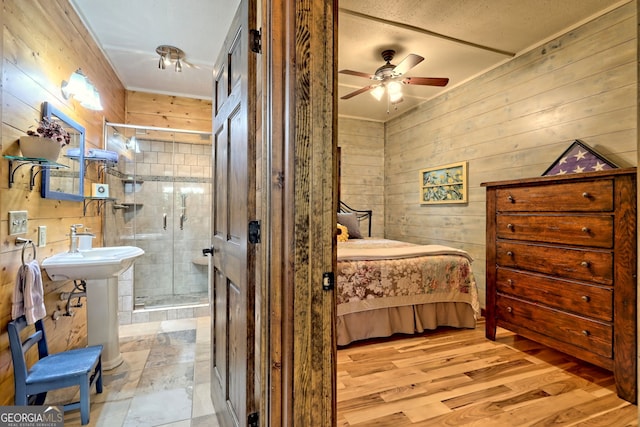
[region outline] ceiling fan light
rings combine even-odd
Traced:
[[[395,104],[401,102],[403,97],[402,90],[402,84],[396,81],[390,81],[387,86],[389,101],[391,104]]]
[[[392,81],[387,84],[387,88],[389,92],[390,95],[395,94],[401,94],[402,92],[402,84],[396,81]]]
[[[175,71],[178,72],[182,72],[182,65],[180,60],[179,57],[176,61],[175,67]]]
[[[400,102],[403,100],[403,96],[402,92],[394,92],[396,93],[389,92],[389,99],[390,103],[395,104]]]
[[[403,101],[403,97],[402,93],[397,94],[389,95],[389,100],[391,104],[397,104]]]
[[[384,94],[384,86],[380,85],[377,85],[371,92],[372,96],[377,100],[380,101],[382,97]]]

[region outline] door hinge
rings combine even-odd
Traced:
[[[255,412],[248,415],[248,427],[258,427],[259,425],[259,413],[257,412]]]
[[[252,52],[257,53],[262,53],[261,38],[261,30],[259,29],[251,29],[250,32],[250,48]]]
[[[334,276],[333,272],[327,272],[323,273],[323,285],[322,283],[323,290],[327,291],[335,289],[334,288]]]
[[[252,221],[250,221],[248,225],[248,237],[249,243],[256,244],[256,243],[260,243],[260,238],[261,228],[260,221],[256,220]]]

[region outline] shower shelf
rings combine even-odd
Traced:
[[[120,203],[120,205],[125,206],[127,210],[130,209],[139,209],[143,207],[143,204],[141,203]]]
[[[143,180],[135,179],[123,179],[122,182],[124,186],[124,189],[125,193],[133,193],[139,191],[139,190],[141,186],[144,182]]]
[[[116,200],[115,198],[111,198],[91,197],[85,197],[83,203],[84,201],[83,211],[83,215],[86,215],[86,211],[88,206],[93,202],[95,201],[96,202],[98,207],[97,209],[97,213],[100,214],[101,209],[106,203],[107,202],[115,202]]]

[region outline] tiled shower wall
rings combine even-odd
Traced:
[[[207,302],[208,278],[208,259],[202,255],[202,249],[209,246],[210,212],[211,208],[210,145],[146,140],[138,138],[139,152],[131,160],[121,155],[116,172],[109,173],[110,196],[117,199],[111,207],[107,205],[105,219],[107,235],[118,238],[115,244],[139,246],[146,254],[136,261],[132,271],[121,274],[119,289],[119,319],[121,324],[203,315],[208,315],[208,307],[192,307],[199,302]],[[185,302],[191,307],[181,307]],[[181,213],[184,217],[181,225]]]

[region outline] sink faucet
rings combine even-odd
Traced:
[[[69,252],[72,253],[77,253],[78,251],[78,244],[77,229],[83,227],[83,224],[74,224],[70,226],[70,247]]]

